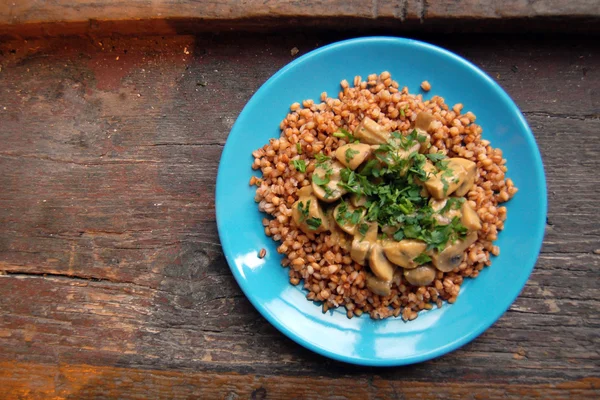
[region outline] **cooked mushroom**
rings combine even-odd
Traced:
[[[476,211],[472,209],[466,200],[461,207],[461,211],[462,215],[461,220],[462,225],[471,231],[479,231],[482,227],[481,221]]]
[[[399,241],[387,240],[383,241],[383,251],[388,259],[393,263],[404,268],[411,269],[415,268],[419,265],[413,260],[425,251],[427,247],[426,243],[418,240],[408,239]]]
[[[462,196],[470,190],[475,180],[475,171],[468,172],[464,167],[474,162],[461,158],[457,157],[449,159],[445,169],[430,175],[425,184],[431,195],[438,200],[444,199],[461,188],[462,195],[457,192],[457,195]],[[456,160],[464,160],[465,162]]]
[[[355,207],[363,207],[366,205],[367,201],[367,197],[363,195],[351,194],[350,197],[350,203]]]
[[[436,269],[429,265],[422,265],[418,267],[413,269],[404,269],[404,275],[405,279],[412,285],[417,286],[426,286],[432,283],[436,276]]]
[[[367,258],[372,245],[376,242],[377,236],[378,226],[376,222],[373,222],[368,224],[367,232],[363,235],[360,231],[360,229],[357,229],[353,240],[350,254],[352,259],[359,264],[364,265],[366,264]]]
[[[337,224],[342,230],[351,235],[354,235],[359,221],[363,218],[366,213],[366,209],[362,208],[356,208],[350,204],[342,202],[336,206],[333,212],[334,219]],[[352,217],[355,215],[360,217],[356,219]],[[349,215],[349,217],[345,219],[345,215]],[[343,212],[344,215],[339,215]]]
[[[439,225],[446,225],[450,224],[455,217],[462,218],[462,213],[460,209],[451,208],[446,210],[442,213],[439,212],[447,205],[448,199],[437,200],[432,197],[429,202],[430,207],[435,211],[434,217]]]
[[[369,258],[369,266],[372,272],[379,278],[387,282],[391,281],[396,267],[388,260],[384,254],[382,247],[378,243],[374,243],[371,248]]]
[[[419,153],[425,153],[429,149],[430,145],[431,137],[428,132],[431,124],[435,119],[431,113],[427,112],[421,112],[417,114],[415,122],[415,128],[418,134],[426,138],[420,145]]]
[[[299,198],[292,206],[292,217],[294,221],[302,231],[308,234],[323,232],[329,230],[329,220],[323,211],[318,200],[314,195],[310,194],[311,195],[305,195]]]
[[[335,154],[336,157],[342,164],[351,169],[354,170],[360,166],[364,161],[371,153],[371,146],[367,144],[361,143],[350,143],[352,144],[347,144],[338,148]]]
[[[368,117],[365,117],[361,122],[354,132],[354,136],[358,139],[363,143],[370,144],[382,144],[387,143],[388,139],[391,137],[391,133],[389,132],[383,127]]]
[[[391,294],[391,281],[385,281],[380,279],[369,273],[367,275],[366,282],[367,288],[371,290],[374,293],[381,296],[387,296]]]
[[[477,232],[471,232],[462,240],[458,240],[448,246],[440,252],[432,254],[431,257],[433,265],[439,270],[443,272],[449,272],[460,266],[467,248],[477,240],[478,236]]]
[[[473,186],[475,182],[476,176],[476,164],[473,162],[464,158],[456,157],[449,159],[449,168],[452,168],[453,165],[460,165],[464,170],[466,175],[460,183],[459,187],[454,191],[454,194],[461,197],[466,195],[470,191]]]
[[[333,161],[318,165],[313,172],[312,187],[314,194],[321,200],[328,203],[333,202],[341,198],[342,195],[346,193],[346,190],[338,186],[341,179],[340,173],[344,166],[337,161]]]

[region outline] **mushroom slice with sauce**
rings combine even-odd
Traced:
[[[360,265],[366,265],[367,258],[372,245],[377,241],[378,226],[376,222],[372,222],[367,224],[366,232],[361,233],[360,226],[365,223],[360,224],[354,236],[350,253],[352,259]]]
[[[388,281],[382,280],[371,274],[367,273],[366,281],[366,285],[368,289],[369,289],[375,294],[382,296],[387,296],[391,294],[391,286],[392,282]]]
[[[389,132],[383,127],[368,117],[365,117],[356,129],[354,135],[360,142],[373,145],[378,144],[382,144],[387,143],[388,139],[391,137],[391,133]]]
[[[308,234],[315,233],[320,233],[329,230],[329,220],[322,209],[317,198],[313,195],[304,195],[295,202],[292,207],[292,217],[294,221],[302,231]]]
[[[436,269],[431,266],[426,264],[413,269],[404,269],[404,275],[405,279],[412,285],[417,286],[426,286],[432,283],[436,276]]]
[[[431,198],[429,202],[430,207],[436,212],[433,216],[436,220],[439,225],[446,225],[450,224],[455,217],[462,218],[462,214],[461,209],[454,205],[456,203],[452,202],[450,208],[446,210],[442,213],[440,211],[444,209],[448,203],[448,201],[453,201],[459,200],[455,198],[438,200]]]
[[[335,208],[333,212],[334,219],[338,226],[345,232],[351,235],[355,235],[358,222],[363,218],[366,213],[366,209],[362,208],[357,208],[348,203],[340,202]]]
[[[368,200],[366,196],[362,195],[355,194],[351,194],[350,197],[350,203],[355,207],[364,207],[366,204]]]
[[[392,281],[394,273],[396,267],[387,259],[380,244],[377,243],[372,245],[368,259],[370,268],[374,275],[375,275],[382,280],[388,282]]]
[[[435,199],[439,200],[443,199],[456,192],[456,195],[462,196],[468,192],[473,185],[475,177],[475,171],[469,163],[475,165],[471,161],[461,158],[449,158],[446,167],[442,170],[430,175],[425,185],[429,192]],[[460,188],[460,194],[458,191]]]
[[[431,255],[433,265],[439,270],[443,272],[449,272],[460,266],[464,256],[465,250],[477,240],[478,236],[477,232],[471,232],[462,240],[458,240],[444,248],[441,252],[437,252]]]
[[[364,161],[371,153],[371,146],[367,144],[361,143],[351,143],[340,147],[337,149],[335,155],[339,162],[351,169],[354,170],[360,166]]]
[[[393,263],[404,268],[411,269],[416,268],[419,264],[414,261],[414,259],[427,250],[427,243],[418,240],[408,239],[399,241],[385,240],[382,247],[386,257]]]
[[[460,165],[464,170],[466,174],[464,178],[460,183],[459,187],[454,191],[454,195],[462,197],[465,196],[471,189],[475,183],[476,175],[476,164],[472,161],[459,157],[449,158],[449,167],[452,168],[452,166]]]
[[[414,128],[416,129],[418,134],[426,137],[426,140],[420,143],[419,153],[425,153],[430,146],[431,137],[428,132],[431,124],[435,119],[435,118],[431,113],[427,112],[421,112],[417,114]]]
[[[341,171],[344,167],[342,164],[336,161],[330,161],[320,164],[318,164],[313,173],[312,178],[312,188],[315,195],[321,200],[328,203],[333,202],[341,198],[342,195],[346,193],[346,190],[337,186],[341,179]]]
[[[479,231],[482,227],[481,221],[476,211],[471,208],[471,207],[466,200],[461,207],[461,224],[471,231]]]

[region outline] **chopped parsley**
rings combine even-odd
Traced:
[[[306,224],[308,225],[309,229],[313,230],[317,230],[321,225],[322,223],[322,219],[313,217],[306,220]]]
[[[439,154],[422,155],[415,151],[406,156],[406,152],[426,137],[413,130],[407,136],[395,131],[388,143],[380,145],[374,153],[375,157],[356,170],[346,168],[341,170],[339,186],[351,194],[366,197],[364,222],[358,224],[358,232],[364,236],[369,226],[366,222],[376,222],[381,228],[393,227],[395,233],[387,235],[397,241],[408,239],[421,240],[428,245],[427,250],[435,249],[442,250],[449,241],[463,238],[467,231],[458,218],[454,218],[448,225],[440,225],[435,216],[436,212],[429,205],[429,198],[422,195],[422,186],[418,183],[427,180],[428,173],[425,169],[428,158],[439,169],[442,182],[453,175],[445,155]],[[347,221],[352,217],[347,206],[342,205],[336,217],[338,221]],[[464,199],[448,199],[444,208],[452,209],[459,208]],[[360,221],[362,213],[358,212],[355,218],[356,223]]]
[[[315,158],[317,162],[317,164],[323,164],[330,160],[331,158],[321,153],[317,153],[319,154],[315,154]]]
[[[421,253],[421,254],[413,259],[413,261],[420,265],[420,264],[424,264],[428,262],[432,261],[431,257],[424,253]]]
[[[302,148],[300,143],[296,143],[297,154],[300,154],[298,155],[302,154]]]
[[[301,218],[300,218],[302,222],[306,220],[307,219],[309,215],[309,211],[311,200],[308,200],[305,207],[302,201],[299,202],[297,208],[301,215]]]
[[[326,185],[330,182],[330,178],[327,173],[326,173],[324,177],[320,177],[319,175],[315,174],[312,175],[312,181],[316,184],[320,186]]]
[[[362,223],[358,225],[358,232],[363,236],[365,236],[369,228],[369,225],[365,223]]]
[[[348,148],[345,152],[345,159],[347,163],[350,163],[355,156],[360,153],[358,150],[353,150],[352,148]]]
[[[334,132],[332,136],[343,139],[350,143],[359,142],[359,140],[355,138],[353,134],[350,133],[350,132],[343,128],[339,128],[338,131]]]
[[[434,162],[438,162],[443,160],[446,156],[442,153],[434,153],[432,154],[428,154],[424,156],[428,158],[428,159]]]
[[[306,172],[306,162],[303,160],[292,160],[291,162],[294,167],[297,171],[302,173]]]

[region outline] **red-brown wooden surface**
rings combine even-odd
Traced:
[[[107,38],[80,37],[1,41],[0,47],[0,398],[160,398],[284,399],[301,398],[367,399],[392,398],[594,398],[600,396],[600,317],[600,236],[597,203],[600,180],[600,55],[596,39],[574,36],[528,39],[506,36],[428,36],[424,38],[467,57],[497,80],[521,107],[537,138],[546,166],[550,200],[545,242],[537,266],[523,292],[508,312],[482,336],[455,352],[429,362],[401,368],[365,368],[341,364],[311,353],[280,334],[253,309],[235,282],[224,259],[217,236],[214,211],[215,176],[221,152],[232,124],[246,102],[267,78],[292,59],[291,48],[298,48],[301,54],[344,36],[326,32],[284,35],[266,34]]]

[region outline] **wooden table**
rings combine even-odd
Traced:
[[[426,363],[400,368],[365,368],[343,364],[318,356],[287,339],[255,311],[235,283],[219,245],[214,212],[215,177],[221,151],[237,115],[258,87],[272,74],[294,58],[290,50],[297,48],[300,54],[349,35],[320,31],[313,33],[270,34],[177,36],[8,40],[0,44],[0,398],[64,398],[349,399],[418,398],[423,399],[592,398],[600,396],[600,234],[597,201],[600,191],[600,55],[597,38],[553,37],[527,40],[510,36],[462,36],[434,35],[421,37],[470,59],[497,80],[521,107],[535,134],[545,162],[550,200],[545,242],[538,263],[522,294],[505,315],[483,335],[457,351]]]

